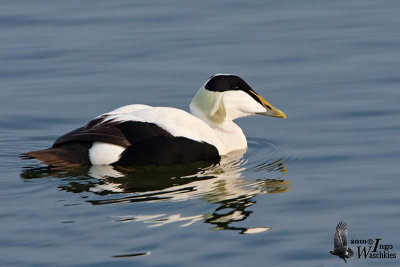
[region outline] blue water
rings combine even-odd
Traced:
[[[0,266],[137,266],[340,266],[345,263],[340,258],[330,255],[336,225],[341,219],[349,224],[349,239],[382,238],[382,243],[394,245],[391,252],[397,254],[397,259],[349,259],[349,266],[398,266],[400,254],[400,184],[399,180],[400,168],[400,75],[400,3],[396,1],[217,1],[190,2],[186,1],[1,1],[0,9]],[[105,169],[84,167],[71,170],[48,169],[34,160],[22,160],[20,153],[49,147],[57,137],[88,122],[93,117],[122,105],[138,103],[187,109],[192,97],[208,77],[217,72],[238,74],[272,104],[285,112],[288,120],[260,117],[250,117],[237,120],[248,138],[249,148],[244,155],[210,167],[184,166],[173,168]]]

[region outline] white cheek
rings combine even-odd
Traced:
[[[251,115],[258,112],[265,112],[265,108],[259,103],[246,93],[242,91],[228,91],[224,92],[223,101],[229,117],[233,119],[246,116]]]

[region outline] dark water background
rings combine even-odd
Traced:
[[[342,266],[344,261],[327,253],[332,249],[335,225],[342,219],[349,224],[349,239],[382,238],[382,243],[394,245],[393,252],[400,256],[400,171],[400,74],[400,1],[193,1],[0,1],[0,265],[35,266],[78,265],[231,266]],[[49,170],[35,161],[19,159],[20,153],[47,147],[60,135],[82,125],[97,115],[126,104],[139,103],[188,109],[191,98],[208,77],[217,72],[240,74],[260,95],[287,114],[288,120],[258,117],[237,120],[249,139],[249,149],[242,158],[204,169],[193,166],[170,169],[112,170],[80,168],[72,170]],[[352,258],[348,265],[356,266],[399,265],[399,260],[367,260]]]

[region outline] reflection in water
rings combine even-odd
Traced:
[[[281,159],[259,163],[254,166],[249,166],[240,152],[221,159],[221,163],[209,166],[199,163],[180,166],[157,166],[134,168],[126,168],[106,166],[77,167],[65,169],[56,169],[49,167],[31,167],[23,170],[21,177],[25,179],[30,179],[48,177],[57,177],[62,178],[62,184],[58,187],[68,192],[79,193],[88,192],[98,197],[89,198],[88,202],[94,205],[114,204],[119,203],[173,201],[184,201],[190,199],[201,199],[211,204],[218,204],[217,208],[211,213],[184,217],[179,214],[165,214],[143,215],[139,214],[113,217],[115,222],[122,222],[141,221],[151,227],[157,227],[173,222],[180,222],[182,227],[188,226],[199,220],[213,225],[209,230],[236,230],[244,234],[264,232],[270,229],[266,226],[246,228],[232,226],[232,223],[243,221],[253,212],[248,209],[255,204],[254,197],[259,194],[272,193],[280,193],[288,191],[290,187],[289,182],[283,178],[286,171],[285,162]],[[279,179],[260,178],[255,180],[247,180],[241,176],[246,170],[261,175],[262,171],[267,174],[272,172],[279,175]]]

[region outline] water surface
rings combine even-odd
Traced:
[[[58,2],[44,1],[3,1],[0,5],[0,184],[0,264],[24,266],[84,265],[129,265],[174,266],[202,265],[223,266],[340,266],[344,261],[331,255],[335,225],[342,219],[349,224],[349,239],[365,239],[379,237],[400,256],[399,169],[400,64],[399,1],[251,1],[188,2],[184,1],[76,1]],[[23,152],[49,147],[57,137],[84,124],[95,116],[126,104],[139,103],[188,109],[191,98],[208,77],[216,72],[240,74],[260,95],[287,114],[287,120],[262,117],[245,118],[237,120],[248,138],[249,147],[247,152],[212,166],[189,165],[172,168],[98,168],[50,169],[33,160],[23,160],[18,157]],[[353,258],[348,261],[353,266],[397,265],[399,260],[370,259],[364,260]]]

